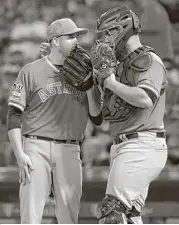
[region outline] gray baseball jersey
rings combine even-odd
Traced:
[[[17,107],[23,111],[23,116],[22,131],[23,135],[33,135],[62,140],[70,139],[75,140],[81,140],[86,126],[88,115],[88,103],[86,93],[76,90],[76,88],[71,86],[64,81],[63,76],[63,69],[57,69],[46,57],[26,65],[20,72],[13,86],[11,95],[9,99],[9,105]]]

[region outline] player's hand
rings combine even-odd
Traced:
[[[106,88],[110,89],[111,85],[112,85],[116,82],[116,78],[114,73],[111,74],[111,75],[104,80],[104,88]]]
[[[41,43],[39,50],[41,57],[43,57],[49,55],[50,53],[51,52],[49,43],[45,42]]]
[[[18,157],[17,161],[20,171],[20,176],[19,183],[22,183],[23,185],[27,185],[26,184],[31,182],[31,173],[34,169],[34,168],[31,161],[29,157],[26,153],[24,153]]]

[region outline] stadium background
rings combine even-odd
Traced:
[[[0,0],[0,13],[1,17],[0,24],[0,223],[19,223],[18,176],[17,164],[7,137],[6,124],[7,101],[11,86],[22,66],[40,57],[38,50],[41,42],[46,41],[46,29],[49,23],[54,20],[63,17],[71,17],[80,27],[88,27],[90,31],[88,35],[80,38],[80,43],[89,51],[96,37],[94,33],[96,18],[103,12],[110,7],[125,3],[130,5],[131,1],[119,0],[50,0]],[[144,223],[179,223],[179,166],[179,82],[179,0],[160,0],[160,2],[166,10],[170,20],[171,26],[171,35],[174,52],[174,58],[168,69],[168,75],[169,79],[167,97],[167,104],[165,116],[165,124],[167,136],[167,141],[169,149],[169,155],[166,167],[158,179],[153,182],[147,199],[146,206],[143,212]],[[81,204],[80,223],[96,223],[95,216],[95,210],[98,202],[103,198],[109,170],[109,149],[111,142],[111,138],[108,129],[108,124],[104,123],[99,127],[94,127],[89,121],[85,134],[85,139],[82,145],[82,153],[84,177],[83,188],[83,195]],[[53,196],[51,196],[48,201],[44,211],[43,223],[57,223],[54,214],[54,207]],[[165,47],[161,39],[161,48]]]

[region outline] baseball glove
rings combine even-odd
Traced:
[[[65,60],[63,65],[64,73],[64,77],[66,81],[77,89],[81,91],[86,91],[92,87],[93,85],[92,69],[92,65],[89,54],[82,48],[78,46],[77,47],[73,49],[70,55]]]
[[[93,77],[94,83],[96,83],[98,85],[103,86],[103,81],[113,73],[115,74],[116,70],[117,62],[114,50],[111,48],[109,44],[100,42],[94,45],[91,50],[91,60],[93,67]]]

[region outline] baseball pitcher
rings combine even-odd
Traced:
[[[103,119],[110,122],[110,130],[113,137],[113,143],[110,153],[111,161],[110,172],[107,184],[106,195],[99,206],[98,211],[98,218],[100,223],[143,223],[140,214],[144,206],[150,183],[158,176],[165,165],[167,158],[167,149],[165,137],[165,132],[163,120],[165,105],[166,71],[162,61],[152,48],[142,45],[140,41],[139,34],[141,30],[141,25],[137,15],[125,6],[121,6],[112,9],[101,15],[97,22],[97,32],[101,33],[102,39],[97,41],[91,51],[91,58],[94,70],[93,74],[95,82],[103,93],[103,107],[102,111]]]
[[[83,138],[83,134],[87,123],[89,111],[88,101],[90,100],[92,105],[93,93],[93,81],[91,75],[92,65],[88,54],[82,48],[78,46],[77,37],[87,33],[89,29],[83,28],[78,28],[71,19],[65,18],[53,22],[47,29],[47,36],[51,51],[50,55],[44,57],[24,66],[21,70],[12,88],[11,95],[9,99],[9,109],[7,119],[8,129],[8,133],[18,164],[20,171],[20,209],[21,223],[36,224],[40,223],[41,221],[46,200],[52,190],[54,194],[56,205],[56,214],[58,223],[66,224],[77,223],[80,206],[80,200],[82,192],[82,168],[80,156],[80,143]],[[90,110],[90,118],[96,120],[100,112],[94,103]]]

